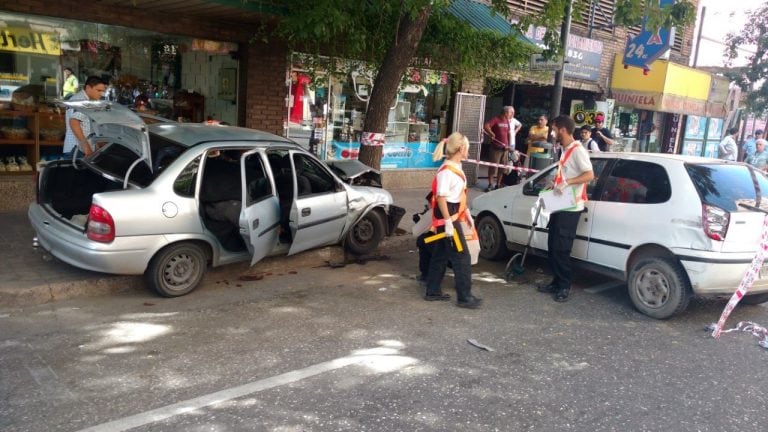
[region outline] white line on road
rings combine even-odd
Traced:
[[[310,366],[306,368],[292,371],[279,375],[206,395],[120,419],[98,425],[81,430],[80,432],[113,432],[124,431],[190,412],[198,409],[245,396],[257,392],[288,384],[326,372],[369,360],[369,356],[348,356]]]
[[[596,294],[608,290],[617,288],[625,284],[625,282],[617,281],[610,281],[605,283],[584,289],[584,291],[592,294]]]

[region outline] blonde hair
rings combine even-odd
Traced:
[[[434,151],[432,157],[433,161],[437,161],[445,157],[449,158],[460,151],[465,146],[469,147],[469,142],[466,136],[465,136],[459,132],[454,132],[447,138],[440,141]]]

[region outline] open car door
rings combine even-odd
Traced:
[[[339,239],[347,221],[348,206],[346,190],[341,183],[324,165],[308,154],[291,151],[291,158],[293,165],[293,178],[295,186],[295,197],[290,210],[290,225],[293,236],[293,241],[289,251],[290,255],[315,247],[337,243]]]
[[[242,155],[240,162],[241,166],[242,196],[243,209],[241,219],[240,233],[252,254],[251,266],[269,254],[275,246],[278,240],[280,217],[280,205],[272,182],[265,169],[264,158],[259,150],[253,150]],[[246,226],[242,225],[245,220]]]

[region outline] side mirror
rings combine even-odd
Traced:
[[[538,192],[535,190],[533,181],[529,180],[530,181],[526,181],[523,187],[523,194],[526,195],[538,195]]]

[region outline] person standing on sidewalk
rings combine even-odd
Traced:
[[[733,127],[728,130],[727,134],[719,144],[718,149],[718,157],[721,159],[731,161],[736,161],[738,150],[736,142],[735,137],[738,132],[738,128]]]
[[[84,114],[76,112],[71,108],[66,111],[66,132],[63,149],[66,158],[72,158],[74,153],[78,157],[90,155],[95,149],[92,149],[87,139],[91,132],[90,122]],[[102,98],[106,89],[106,82],[99,77],[90,75],[87,79],[83,90],[73,95],[68,101],[97,101]]]
[[[432,205],[433,217],[432,227],[436,233],[445,232],[446,238],[435,241],[430,262],[424,299],[428,301],[444,301],[450,299],[450,295],[443,293],[440,287],[449,261],[454,273],[455,288],[457,295],[457,306],[474,309],[481,305],[482,300],[471,294],[471,260],[461,222],[465,222],[471,227],[473,223],[467,204],[466,177],[462,170],[461,161],[467,158],[469,150],[469,141],[462,133],[455,132],[438,144],[433,154],[433,160],[437,161],[445,157],[445,161],[438,171],[432,185],[433,201]],[[462,248],[460,252],[454,238],[454,230]]]
[[[493,118],[484,124],[484,130],[491,140],[491,147],[490,152],[491,158],[490,162],[501,165],[507,165],[509,160],[508,151],[515,151],[515,136],[522,126],[520,122],[514,118],[515,110],[513,106],[504,106],[501,114]],[[495,166],[488,169],[488,186],[485,191],[488,192],[494,188],[492,186],[494,177],[496,178],[496,189],[502,187],[502,182],[505,171]]]
[[[558,163],[557,172],[554,179],[553,188],[557,193],[574,193],[577,198],[576,206],[570,209],[555,212],[550,215],[548,227],[548,256],[553,275],[553,279],[549,284],[541,286],[537,290],[546,293],[552,293],[556,302],[566,302],[569,296],[572,278],[571,251],[581,213],[583,212],[587,198],[586,189],[587,185],[594,177],[593,170],[588,153],[579,140],[574,139],[575,121],[570,117],[563,114],[552,121],[556,136],[563,149],[563,153]]]

